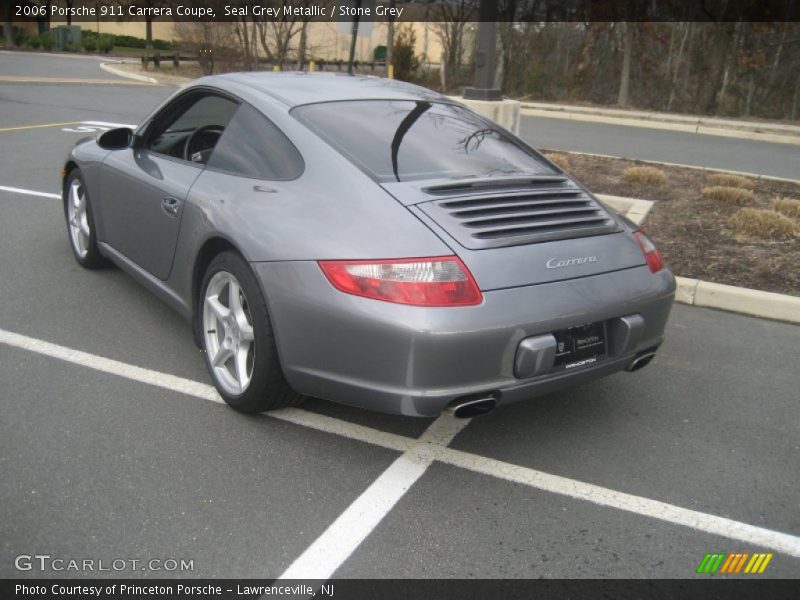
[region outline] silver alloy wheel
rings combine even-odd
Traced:
[[[85,258],[88,253],[90,240],[90,228],[88,220],[86,197],[82,182],[76,178],[70,184],[67,202],[67,212],[70,236],[73,247],[76,253],[81,259]]]
[[[251,316],[246,297],[236,277],[226,271],[220,271],[212,277],[205,291],[203,306],[203,332],[206,350],[213,375],[221,387],[230,395],[240,395],[246,391],[252,378],[255,353],[254,335]]]

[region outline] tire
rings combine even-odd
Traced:
[[[89,269],[100,269],[108,266],[109,262],[99,251],[89,195],[80,170],[76,168],[69,175],[63,194],[65,216],[70,246],[75,260],[83,267]]]
[[[286,382],[279,360],[275,339],[264,296],[248,263],[237,253],[227,250],[213,259],[204,276],[197,305],[199,323],[207,367],[216,388],[227,404],[239,412],[253,414],[299,404],[303,399]]]

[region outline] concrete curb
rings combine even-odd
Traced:
[[[800,297],[720,284],[682,277],[676,277],[677,286],[675,300],[680,303],[696,306],[712,308],[746,315],[800,324]],[[622,214],[638,225],[642,224],[653,205],[654,201],[600,194],[595,194],[597,198],[614,210]]]
[[[800,184],[800,180],[740,171],[718,168],[684,164],[652,160],[641,159],[633,157],[615,156],[602,154],[574,151],[554,149],[547,149],[548,151],[581,156],[592,156],[600,158],[631,160],[648,164],[669,166],[697,170],[704,172],[717,173],[723,173],[741,176],[757,180],[762,180]]]
[[[560,105],[551,105],[539,103],[522,103],[522,115],[563,119],[659,129],[753,140],[768,142],[800,145],[800,126],[688,116],[661,113]]]
[[[160,83],[155,78],[128,72],[113,67],[108,63],[101,63],[99,67],[105,71],[118,76],[121,77],[139,81],[157,85]]]
[[[800,324],[800,297],[720,284],[682,277],[676,277],[677,284],[676,301],[686,304],[717,309],[753,316]]]
[[[513,100],[505,99],[493,101],[472,100],[454,96],[447,96],[448,99],[459,103],[499,124],[516,135],[519,135],[520,117],[520,102]]]
[[[714,127],[721,127],[731,129],[749,130],[766,133],[784,133],[800,136],[800,125],[770,121],[757,121],[741,119],[714,117],[631,109],[561,104],[556,103],[521,101],[523,107],[545,110],[570,112],[586,114],[594,114],[627,118],[688,124],[699,124]]]
[[[638,225],[642,225],[645,219],[653,205],[654,201],[645,200],[604,194],[594,194],[600,201]]]

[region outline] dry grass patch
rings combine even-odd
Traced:
[[[701,193],[703,198],[723,201],[739,205],[751,204],[755,202],[755,196],[753,191],[740,188],[724,186],[710,186],[702,188]]]
[[[793,220],[776,211],[750,208],[743,208],[730,218],[730,222],[736,234],[762,240],[772,240],[792,238],[798,234],[798,226]]]
[[[779,197],[772,200],[772,209],[788,217],[800,220],[800,200],[788,198],[783,198]]]
[[[657,186],[661,186],[665,184],[667,180],[666,174],[660,169],[653,167],[646,167],[639,166],[626,169],[623,174],[623,179],[629,183]]]
[[[565,171],[570,171],[571,167],[568,157],[566,155],[558,153],[549,153],[544,156],[552,162]]]
[[[753,190],[754,184],[752,180],[741,176],[729,174],[717,173],[718,174],[713,174],[708,177],[708,183],[712,186],[719,186],[741,188]]]

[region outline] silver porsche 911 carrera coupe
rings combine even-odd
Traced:
[[[76,144],[64,168],[63,197],[69,238],[76,261],[91,270],[114,262],[191,321],[215,387],[231,407],[250,414],[296,404],[304,396],[313,396],[385,412],[419,416],[484,414],[502,405],[647,364],[661,344],[676,285],[657,248],[638,227],[606,209],[590,192],[514,135],[450,99],[420,87],[382,78],[295,73],[240,73],[202,78],[177,92],[134,130],[116,129]]]

